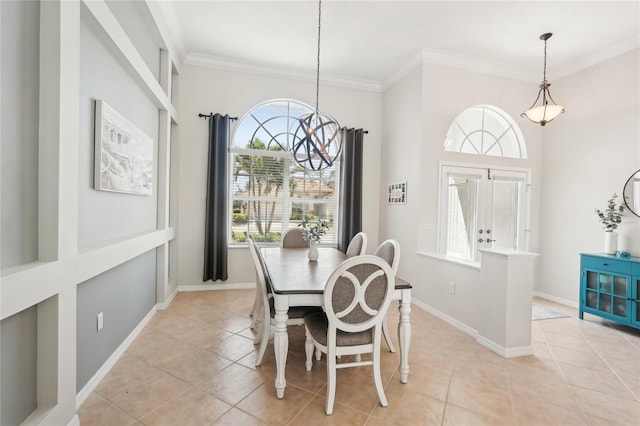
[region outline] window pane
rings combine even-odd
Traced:
[[[335,244],[337,240],[334,224],[337,208],[338,190],[337,173],[339,161],[332,167],[319,171],[306,170],[295,163],[286,149],[291,129],[297,126],[297,117],[313,111],[310,107],[291,101],[276,100],[259,105],[243,117],[236,130],[231,150],[232,178],[232,215],[230,223],[230,244],[245,243],[244,231],[249,231],[259,242],[278,243],[283,229],[297,226],[304,217],[312,219],[320,218],[327,221],[330,229],[320,242],[326,244]]]
[[[448,175],[448,211],[447,218],[448,222],[447,231],[447,255],[468,259],[472,259],[475,252],[476,245],[474,237],[477,231],[477,218],[478,196],[479,181],[478,177],[459,175]]]
[[[501,180],[494,178],[493,183],[492,227],[491,225],[493,243],[492,248],[508,248],[516,250],[518,247],[518,223],[519,217],[518,212],[519,198],[522,182],[506,180]]]

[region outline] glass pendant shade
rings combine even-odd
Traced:
[[[546,51],[547,41],[552,35],[552,33],[545,33],[540,36],[540,39],[544,41],[544,57],[543,80],[539,87],[539,91],[536,99],[526,112],[522,113],[520,117],[527,117],[531,122],[538,123],[542,126],[556,118],[557,116],[565,111],[563,107],[555,103],[549,91],[550,84],[546,78]],[[537,103],[541,100],[540,104]]]
[[[299,119],[298,126],[294,132],[293,137],[294,142],[290,150],[296,162],[304,168],[311,170],[321,170],[330,167],[340,155],[342,146],[342,133],[339,125],[336,120],[327,115],[316,113],[311,113]]]
[[[532,122],[541,124],[543,127],[547,122],[551,121],[564,111],[563,107],[555,104],[548,90],[550,84],[545,81],[540,86],[540,90],[536,99],[529,109],[520,116],[525,116]],[[540,105],[536,105],[542,96],[542,101]]]

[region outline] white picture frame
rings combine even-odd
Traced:
[[[94,189],[98,190],[148,196],[152,196],[153,180],[153,156],[154,142],[152,138],[116,111],[103,100],[95,100],[95,138],[94,173]]]
[[[388,204],[406,204],[407,198],[407,182],[399,182],[401,183],[389,184],[388,187],[388,199],[387,197]]]

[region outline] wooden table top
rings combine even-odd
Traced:
[[[328,278],[338,265],[348,258],[346,254],[334,248],[324,247],[318,247],[319,256],[317,261],[313,262],[308,260],[308,248],[294,248],[266,247],[261,249],[268,271],[270,275],[274,292],[278,294],[322,294]],[[410,289],[412,285],[396,277],[396,289]]]

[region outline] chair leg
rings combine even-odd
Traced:
[[[391,337],[389,330],[388,321],[386,316],[385,316],[382,323],[382,330],[385,340],[390,351],[390,352],[394,353],[395,352],[395,348],[392,342]]]
[[[260,308],[262,300],[261,299],[261,295],[259,289],[256,289],[254,301],[253,306],[251,310],[250,317],[251,315],[252,319],[250,326],[251,329],[255,329],[258,321],[259,316],[258,309]]]
[[[312,358],[314,349],[314,345],[313,340],[308,330],[305,325],[305,333],[306,337],[305,344],[305,351],[306,357],[305,366],[307,371],[311,371],[312,367]]]
[[[260,367],[269,339],[270,325],[270,321],[262,321],[259,329],[260,343],[257,356],[255,365]]]
[[[374,345],[373,358],[373,376],[377,392],[379,397],[380,403],[382,406],[387,407],[388,403],[385,395],[381,377],[380,356],[380,345]]]
[[[321,357],[322,353],[320,349],[318,348],[316,348],[315,351],[316,360],[319,361],[321,360]]]
[[[325,410],[327,415],[331,415],[333,411],[335,398],[336,382],[336,358],[335,353],[330,355],[331,354],[327,353],[327,397],[326,408]]]

